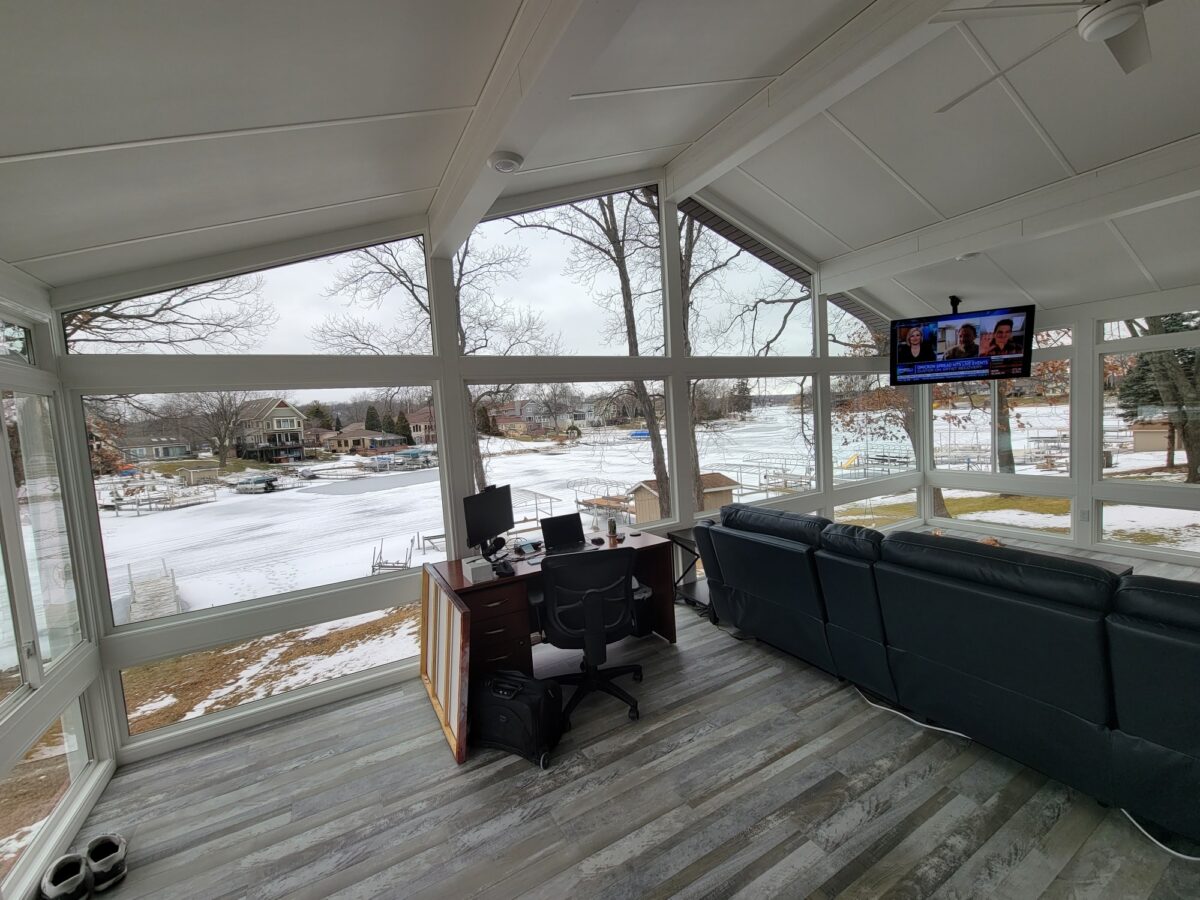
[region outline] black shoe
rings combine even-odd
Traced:
[[[86,859],[93,878],[93,890],[97,893],[104,892],[118,884],[127,874],[126,859],[127,846],[125,838],[117,834],[104,834],[92,839],[87,846]]]
[[[84,856],[77,854],[69,854],[58,858],[50,867],[41,880],[40,893],[41,900],[82,900],[90,896],[93,881],[92,873]]]

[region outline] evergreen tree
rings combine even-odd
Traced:
[[[307,418],[309,427],[318,427],[328,429],[333,427],[329,411],[318,402],[314,401],[302,410]]]
[[[381,430],[385,433],[392,434],[396,434],[396,423],[394,418],[391,413],[385,413],[382,418]]]
[[[343,430],[342,420],[341,422],[340,414],[335,415],[333,426],[334,430],[339,432]]]
[[[404,412],[399,410],[393,424],[394,433],[398,434],[404,437],[409,445],[413,444],[412,428]]]
[[[365,430],[378,432],[382,430],[382,422],[377,408],[373,405],[369,405],[367,408],[364,423]]]
[[[733,391],[731,406],[732,411],[738,413],[749,413],[752,408],[752,396],[750,387],[747,379],[743,378],[737,381]]]
[[[497,430],[486,406],[480,404],[476,409],[476,430],[478,434],[487,435],[496,435],[499,433]]]

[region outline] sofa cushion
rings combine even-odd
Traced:
[[[721,524],[727,528],[772,536],[787,540],[803,543],[813,547],[819,547],[821,530],[833,523],[823,517],[800,514],[742,504],[730,504],[721,508]]]
[[[1200,584],[1155,577],[1134,575],[1122,578],[1114,600],[1114,611],[1121,614],[1200,632]]]
[[[1110,609],[1119,578],[1115,574],[1082,561],[1011,548],[993,547],[973,541],[913,532],[901,532],[887,535],[882,542],[882,558],[888,562],[983,586],[1104,612]]]
[[[849,524],[832,524],[825,527],[821,534],[821,548],[844,555],[874,561],[880,559],[883,534],[873,529]]]

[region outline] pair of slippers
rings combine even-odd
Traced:
[[[40,900],[83,900],[93,893],[102,893],[117,885],[127,874],[126,860],[127,844],[123,837],[116,834],[104,834],[90,840],[84,854],[67,854],[55,860],[43,877],[40,888]]]

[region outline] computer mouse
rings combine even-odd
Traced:
[[[630,531],[629,534],[631,536],[639,536],[643,533],[639,531]]]
[[[604,538],[600,537],[594,537],[590,539],[591,543],[598,546],[604,544]]]

